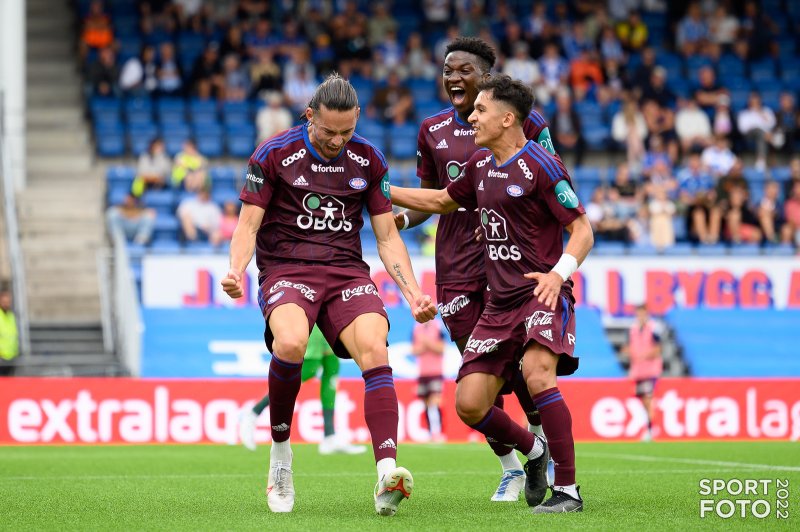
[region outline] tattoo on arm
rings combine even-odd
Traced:
[[[402,282],[404,286],[408,286],[408,284],[402,272],[401,273],[400,265],[396,263],[396,264],[393,265],[393,269],[396,276],[398,280]]]

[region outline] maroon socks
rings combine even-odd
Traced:
[[[270,413],[271,433],[273,441],[282,442],[289,439],[294,408],[301,383],[301,371],[302,363],[294,364],[283,361],[273,355],[271,360],[268,380],[269,386],[268,392]]]
[[[567,406],[558,388],[554,387],[537,394],[533,398],[541,417],[542,425],[545,434],[552,458],[555,463],[555,478],[554,485],[559,486],[568,486],[575,483],[575,457],[571,415]]]
[[[394,386],[391,366],[384,365],[363,372],[362,376],[365,382],[364,410],[366,423],[370,432],[374,455],[376,462],[387,458],[396,459],[397,450],[398,410],[397,397]]]

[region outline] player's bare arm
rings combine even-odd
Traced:
[[[425,222],[430,218],[431,214],[408,209],[396,213],[394,216],[395,223],[398,230],[402,230],[415,227]],[[424,179],[420,181],[422,189],[437,189],[435,181],[425,180]]]
[[[399,187],[391,186],[391,198],[393,204],[425,213],[438,214],[446,214],[456,210],[461,206],[452,199],[446,189],[420,189]]]
[[[436,308],[430,296],[423,294],[414,276],[407,250],[396,227],[391,213],[385,213],[371,217],[372,226],[376,237],[378,253],[387,271],[395,281],[412,309],[412,313],[416,321],[423,323],[434,318],[436,314]]]
[[[242,278],[254,252],[256,240],[256,235],[261,225],[265,211],[262,207],[247,203],[243,203],[238,222],[232,237],[230,249],[230,269],[226,276],[221,281],[222,288],[230,298],[236,299],[243,296],[243,289]]]
[[[534,290],[534,295],[538,297],[538,301],[543,303],[554,310],[560,293],[561,286],[586,258],[594,243],[593,233],[587,216],[583,213],[566,227],[570,235],[564,254],[557,265],[549,272],[545,273],[539,272],[531,272],[524,275],[525,278],[536,280],[538,284]]]

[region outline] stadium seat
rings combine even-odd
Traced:
[[[702,244],[696,247],[696,253],[700,256],[718,256],[727,254],[728,250],[727,246],[723,244]]]
[[[790,244],[767,244],[764,248],[764,254],[771,256],[794,256],[798,254],[794,247]]]
[[[200,153],[209,158],[217,158],[222,156],[224,152],[223,148],[224,148],[223,138],[222,134],[201,134],[195,136],[196,147]]]
[[[626,247],[624,243],[620,242],[609,242],[600,240],[595,243],[592,253],[597,256],[623,256],[626,252]]]
[[[598,151],[606,150],[608,148],[608,144],[610,137],[610,130],[609,126],[601,123],[599,123],[592,126],[588,126],[583,123],[582,132],[585,140],[589,148]]]
[[[731,246],[729,251],[730,255],[735,256],[744,256],[761,255],[761,247],[757,244],[737,244]]]
[[[180,244],[175,239],[156,239],[158,240],[153,240],[148,248],[148,253],[161,255],[166,254],[172,255],[173,254],[179,254],[181,250]]]
[[[117,133],[115,134],[106,134],[97,138],[97,153],[102,157],[118,157],[124,155],[126,150],[125,143],[125,136],[121,133]]]
[[[662,253],[668,256],[685,256],[693,254],[694,247],[690,243],[684,242],[677,242],[671,246],[665,248]]]
[[[573,169],[571,176],[576,183],[581,183],[590,181],[598,184],[601,180],[601,176],[600,169],[596,167],[592,167],[580,166]]]
[[[397,126],[390,126],[388,131],[389,141],[389,151],[392,157],[400,159],[410,159],[416,157],[417,141],[417,129],[414,125],[408,124]]]
[[[174,190],[168,188],[160,190],[152,189],[145,192],[142,197],[142,202],[144,206],[155,209],[157,213],[168,215],[174,215],[176,204],[176,194]]]
[[[629,246],[628,251],[628,255],[635,256],[650,256],[657,255],[658,251],[655,247],[650,244],[637,244]]]
[[[763,59],[750,65],[750,79],[754,82],[760,82],[768,80],[774,80],[776,77],[776,66],[774,60],[767,58],[769,59]]]
[[[169,214],[159,213],[156,218],[154,226],[153,237],[154,240],[169,240],[178,241],[180,228],[180,222],[174,214]]]
[[[601,313],[597,310],[586,306],[580,306],[575,309],[576,338],[575,349],[575,356],[580,358],[579,367],[574,376],[580,378],[603,378],[624,377],[624,372],[616,357],[612,346],[607,337],[603,326]]]
[[[252,154],[255,148],[254,135],[250,135],[245,133],[229,133],[226,136],[226,148],[228,155],[235,157],[245,157],[249,158]]]

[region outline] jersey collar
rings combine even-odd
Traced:
[[[491,159],[492,164],[497,168],[502,168],[506,166],[513,161],[518,158],[521,153],[526,150],[533,141],[529,140],[518,152],[502,165],[498,166],[495,159],[494,154],[492,154]]]
[[[467,121],[466,123],[460,119],[459,115],[457,110],[453,107],[453,113],[456,124],[457,123],[463,127],[471,128],[472,126]]]
[[[339,160],[343,154],[346,148],[347,142],[339,154],[335,159],[327,160],[320,156],[313,146],[312,142],[310,140],[307,123],[302,125],[303,140],[311,155],[315,158],[320,162],[327,165],[332,164]]]

